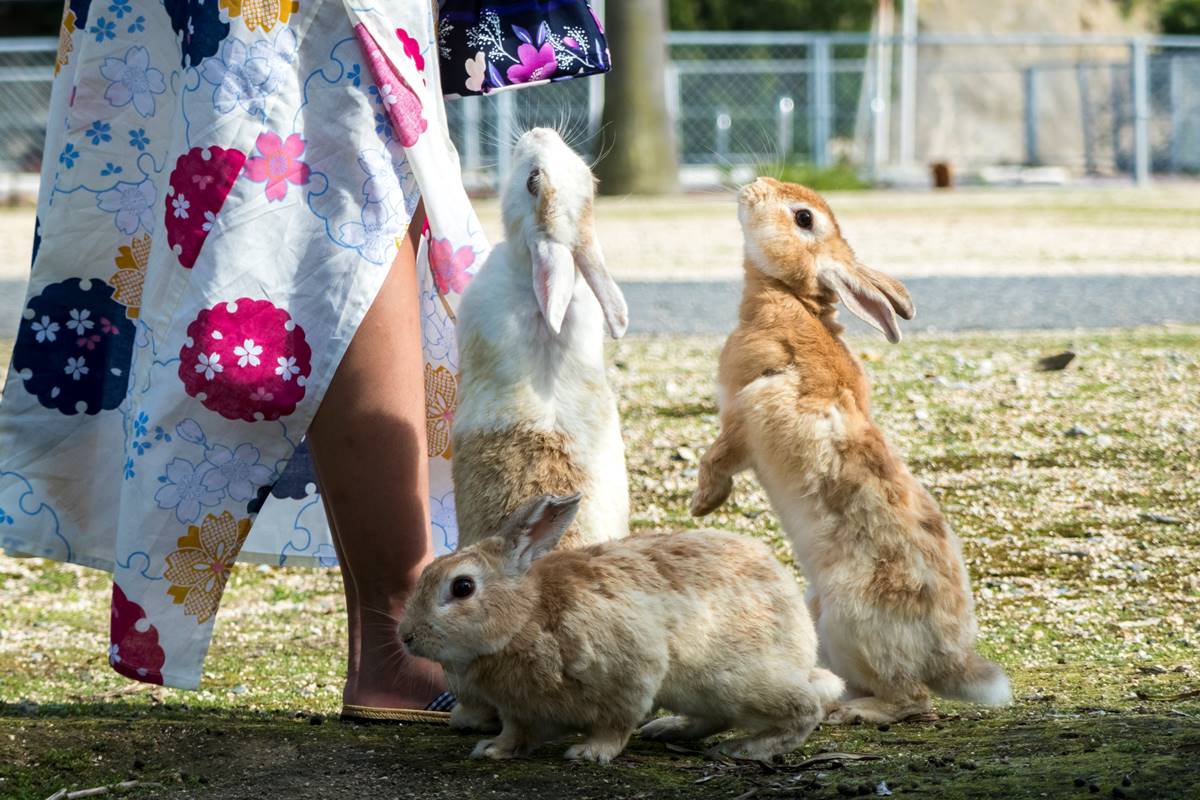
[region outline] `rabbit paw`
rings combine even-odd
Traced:
[[[469,703],[459,702],[450,712],[449,726],[452,730],[461,731],[472,731],[486,733],[498,733],[501,729],[501,723],[495,710],[485,705],[476,705]]]
[[[690,512],[692,516],[704,516],[714,511],[724,503],[731,493],[733,486],[733,482],[731,476],[716,480],[712,478],[708,470],[701,466],[699,485],[691,500]]]
[[[623,744],[618,741],[589,740],[572,746],[565,751],[564,758],[568,760],[584,760],[604,765],[608,764],[623,750]]]
[[[497,744],[497,740],[481,740],[475,747],[470,756],[473,759],[480,759],[487,758],[495,760],[504,760],[514,758],[516,754],[512,749],[507,749]]]

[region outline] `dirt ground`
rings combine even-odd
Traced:
[[[76,790],[131,779],[160,783],[135,796],[264,800],[280,798],[706,798],[887,796],[883,792],[941,799],[1132,797],[1171,800],[1200,796],[1200,438],[1200,328],[1175,326],[1138,330],[921,336],[890,348],[876,337],[850,340],[872,377],[875,414],[917,477],[928,486],[961,538],[977,604],[981,652],[1005,666],[1015,688],[1016,704],[996,711],[938,700],[940,716],[889,726],[821,727],[799,751],[768,767],[722,762],[638,740],[609,768],[564,763],[560,741],[523,760],[494,765],[466,759],[476,738],[426,726],[355,726],[338,723],[345,629],[341,582],[336,571],[239,565],[230,581],[199,692],[133,685],[106,665],[111,582],[105,573],[48,562],[0,557],[0,799],[43,800],[60,788]],[[611,378],[620,401],[627,451],[634,532],[695,527],[685,508],[696,476],[696,459],[718,430],[711,385],[719,337],[633,337],[611,346]],[[739,479],[730,502],[704,524],[763,538],[787,564],[791,554],[762,490],[749,476]],[[1079,354],[1066,371],[1036,372],[1038,358],[1067,349]],[[872,760],[846,762],[821,755],[830,751],[870,756]],[[12,344],[0,341],[0,363]]]
[[[1200,183],[1161,183],[1148,190],[1129,187],[959,190],[947,193],[875,191],[832,193],[827,196],[848,240],[865,262],[901,277],[937,275],[1200,274]],[[732,192],[659,198],[601,198],[597,210],[598,232],[611,269],[618,280],[716,280],[740,277],[741,241]],[[0,210],[0,281],[27,277],[34,222],[32,209]],[[492,241],[502,239],[498,202],[484,199],[475,205]]]

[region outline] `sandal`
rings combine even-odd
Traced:
[[[348,704],[343,705],[340,715],[340,720],[358,723],[379,723],[404,722],[448,725],[451,710],[456,703],[456,699],[452,693],[446,691],[437,697],[424,709],[412,709],[380,708]]]

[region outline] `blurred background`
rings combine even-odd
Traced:
[[[577,146],[593,155],[610,152],[600,169],[610,193],[666,191],[727,183],[764,166],[806,179],[822,188],[852,188],[866,184],[912,186],[930,183],[936,165],[942,183],[1037,184],[1120,178],[1145,182],[1153,174],[1184,176],[1200,172],[1200,37],[1200,0],[1061,0],[1057,2],[962,0],[757,0],[611,0],[596,4],[605,15],[618,72],[606,79],[563,82],[545,88],[449,102],[452,129],[472,190],[486,195],[505,171],[513,131],[535,124],[564,124],[578,134]],[[58,0],[12,0],[0,3],[0,169],[0,192],[31,191],[30,181],[12,176],[38,172],[62,8]]]

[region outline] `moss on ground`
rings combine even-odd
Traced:
[[[1200,328],[1161,328],[1118,332],[918,336],[895,348],[866,338],[851,343],[867,357],[879,420],[915,472],[931,489],[962,537],[979,608],[982,650],[1010,670],[1018,703],[998,712],[939,702],[940,719],[876,727],[821,728],[803,750],[772,767],[726,764],[636,741],[610,769],[563,763],[555,744],[530,759],[500,765],[468,761],[473,739],[427,726],[351,726],[334,721],[341,689],[344,622],[340,582],[336,572],[241,566],[230,583],[201,691],[191,693],[127,683],[105,664],[109,583],[102,573],[40,561],[0,558],[0,798],[41,798],[62,787],[81,788],[132,777],[164,784],[139,796],[227,798],[294,797],[632,797],[843,796],[886,783],[889,791],[935,798],[1058,797],[1115,796],[1176,798],[1196,795],[1200,739]],[[636,530],[694,527],[685,510],[699,457],[718,429],[712,389],[718,338],[634,339],[615,345],[613,377],[622,401]],[[785,563],[791,559],[761,490],[745,476],[727,506],[706,522],[770,540]],[[882,760],[801,767],[802,760],[824,750],[876,755]],[[1068,348],[1080,355],[1065,372],[1033,371],[1036,358]],[[0,343],[0,363],[12,343]]]

